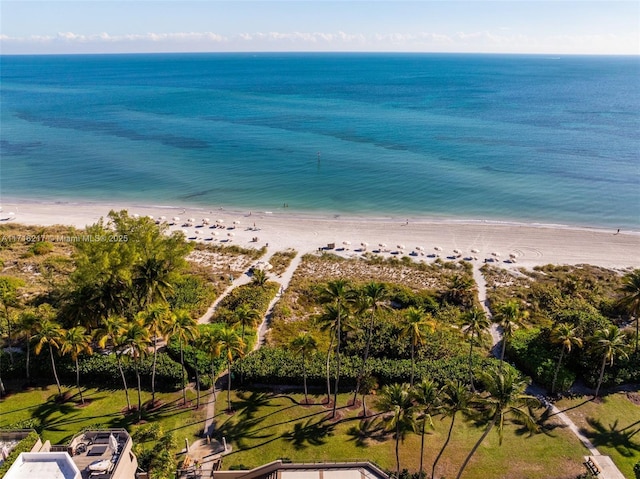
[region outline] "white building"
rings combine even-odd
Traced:
[[[81,479],[81,475],[80,471],[67,452],[38,452],[30,453],[22,452],[5,475],[3,479]]]

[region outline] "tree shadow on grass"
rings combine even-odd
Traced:
[[[348,429],[346,433],[350,438],[349,441],[353,441],[357,447],[362,448],[368,447],[370,442],[383,442],[389,438],[389,433],[386,432],[382,423],[376,418],[367,418],[360,421],[358,425],[353,426]]]
[[[619,454],[625,457],[634,457],[640,450],[640,426],[633,428],[628,426],[623,428],[619,426],[617,418],[614,423],[606,426],[599,420],[591,417],[587,417],[586,421],[592,429],[581,428],[581,432],[592,441],[595,447],[604,446],[614,448]]]
[[[260,423],[264,420],[261,418],[247,418],[234,421],[235,417],[229,417],[225,422],[219,425],[216,424],[214,428],[216,437],[221,441],[224,436],[228,442],[233,441],[238,447],[242,449],[246,448],[246,441],[253,440],[266,439],[272,437],[272,435],[263,433],[264,429],[259,427]]]
[[[268,408],[275,408],[280,406],[270,404],[270,402],[273,398],[269,395],[263,392],[252,392],[248,394],[245,392],[236,391],[236,396],[240,399],[232,402],[233,408],[237,411],[241,411],[242,415],[249,419],[254,418],[255,414],[261,409]],[[267,416],[260,416],[263,418]]]
[[[295,424],[293,430],[284,434],[283,438],[287,441],[291,442],[296,450],[304,449],[310,445],[313,446],[320,446],[326,444],[326,438],[333,435],[335,424],[327,424],[322,421],[312,423],[312,419],[308,419],[305,423],[299,422]]]

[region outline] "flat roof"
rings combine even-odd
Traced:
[[[70,456],[65,452],[53,452],[31,453],[22,452],[4,476],[5,479],[32,479],[36,478],[59,479],[80,479],[80,472],[73,462]]]

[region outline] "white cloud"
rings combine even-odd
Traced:
[[[284,32],[245,32],[227,36],[212,32],[185,32],[112,35],[106,32],[87,35],[73,32],[60,32],[55,35],[44,36],[14,37],[0,34],[0,43],[3,53],[98,53],[171,51],[176,52],[233,51],[354,51],[461,52],[498,53],[564,53],[603,54],[612,53],[639,54],[637,35],[620,36],[615,34],[599,35],[561,35],[542,37],[531,37],[501,28],[498,33],[490,31],[462,31],[450,34],[435,32],[423,32],[411,33],[391,32],[368,35],[341,31],[333,32],[306,32],[302,31]]]

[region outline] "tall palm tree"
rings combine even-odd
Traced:
[[[505,420],[512,417],[523,424],[531,433],[539,430],[535,418],[530,414],[531,408],[539,407],[539,401],[534,397],[524,393],[527,386],[526,382],[521,378],[516,370],[510,367],[503,368],[501,364],[498,368],[493,367],[478,372],[487,393],[476,400],[489,421],[483,433],[465,459],[455,479],[460,479],[471,458],[492,429],[496,426],[500,445],[502,442]]]
[[[598,381],[594,397],[598,397],[603,378],[606,365],[612,366],[616,357],[627,357],[625,337],[623,333],[614,325],[596,331],[591,339],[592,346],[592,350],[596,353],[602,354],[602,362]]]
[[[219,358],[221,354],[221,345],[217,334],[209,330],[208,330],[200,334],[198,341],[198,347],[207,353],[209,357],[213,396],[215,402],[216,400],[216,392],[215,385],[216,379],[215,360]]]
[[[551,393],[554,394],[558,374],[565,352],[570,353],[573,346],[582,347],[582,339],[578,336],[577,329],[571,325],[566,323],[560,323],[552,330],[550,338],[552,343],[561,346],[561,352],[554,373],[551,390]]]
[[[87,334],[86,328],[82,326],[76,326],[65,331],[62,337],[62,342],[61,353],[70,355],[75,364],[76,372],[76,385],[80,395],[81,403],[84,404],[84,400],[80,383],[79,361],[78,363],[79,355],[85,353],[92,354],[93,350],[91,346],[91,335]]]
[[[305,404],[309,404],[308,397],[306,362],[306,356],[316,351],[317,349],[317,341],[311,333],[307,332],[303,332],[293,339],[290,344],[291,349],[297,354],[302,356],[303,377],[305,401]]]
[[[340,374],[340,358],[342,321],[347,313],[348,302],[352,300],[354,296],[353,291],[350,286],[349,282],[343,279],[339,279],[328,282],[326,287],[321,292],[320,297],[322,301],[328,302],[332,303],[335,308],[336,314],[336,325],[335,329],[336,339],[336,373],[334,387],[334,400],[332,412],[332,418],[336,416],[337,398]]]
[[[131,356],[134,363],[134,367],[137,380],[138,402],[138,423],[142,418],[141,384],[140,369],[140,365],[143,357],[147,355],[151,339],[147,328],[141,318],[136,318],[128,323],[125,333],[123,344],[127,349],[127,351]]]
[[[370,350],[373,331],[377,316],[380,311],[389,307],[386,302],[389,294],[385,284],[374,281],[365,284],[360,293],[358,305],[360,312],[364,313],[369,312],[369,317],[365,348],[362,366],[357,378],[356,388],[354,392],[353,403],[355,404],[360,385],[365,373]]]
[[[412,394],[414,399],[422,416],[420,432],[421,436],[420,459],[419,477],[423,477],[424,471],[423,465],[425,436],[427,421],[432,427],[432,413],[438,408],[440,399],[440,390],[434,382],[425,378],[413,387]]]
[[[25,283],[22,279],[6,276],[0,276],[0,303],[3,309],[3,314],[6,322],[7,330],[7,341],[9,346],[12,347],[12,326],[13,321],[11,312],[9,308],[14,308],[19,305],[18,292],[19,288],[23,287]],[[12,349],[8,349],[11,363],[13,365],[13,354]]]
[[[450,303],[463,306],[467,306],[473,303],[475,284],[471,276],[455,274],[451,279],[451,281],[445,293],[445,297]]]
[[[414,416],[415,412],[415,408],[412,401],[412,397],[410,386],[406,383],[401,385],[397,384],[388,385],[383,387],[376,403],[378,409],[385,414],[383,421],[385,426],[385,430],[394,432],[395,439],[396,471],[396,478],[398,478],[400,473],[399,442],[403,440],[409,432],[415,432],[416,428],[416,424]]]
[[[174,314],[166,330],[167,336],[178,340],[180,349],[180,361],[182,368],[182,380],[183,404],[186,405],[186,392],[184,376],[185,375],[184,362],[184,357],[183,346],[188,342],[196,339],[199,335],[199,330],[197,326],[197,320],[191,317],[188,311],[184,310],[177,310]]]
[[[126,345],[126,338],[125,334],[128,326],[127,320],[121,316],[108,316],[102,323],[102,328],[94,330],[94,338],[97,339],[99,347],[104,348],[109,342],[116,357],[117,366],[123,382],[127,405],[127,410],[131,412],[131,406],[126,378],[122,365],[122,358]]]
[[[466,385],[460,382],[454,382],[449,380],[445,385],[442,391],[439,411],[445,416],[451,416],[451,421],[446,439],[434,461],[432,466],[431,477],[435,478],[436,467],[450,441],[457,414],[460,412],[464,414],[471,412],[472,395]]]
[[[521,310],[518,302],[514,300],[511,300],[498,306],[498,311],[495,317],[498,321],[503,331],[502,346],[500,360],[501,360],[500,367],[502,367],[504,363],[504,359],[507,343],[513,335],[513,334],[520,324],[525,315]]]
[[[26,346],[26,378],[28,383],[30,380],[30,367],[31,345],[33,336],[37,330],[37,327],[40,319],[36,312],[32,309],[27,309],[20,314],[18,321],[19,335],[24,339]]]
[[[156,393],[155,386],[155,381],[157,362],[157,344],[158,340],[166,340],[167,336],[167,331],[170,330],[174,318],[170,313],[168,306],[164,303],[151,303],[142,311],[138,313],[141,319],[149,331],[153,345],[152,382],[151,380],[152,392],[151,404],[154,405]]]
[[[61,395],[61,387],[55,364],[53,349],[60,349],[61,345],[61,342],[64,332],[58,323],[49,319],[45,319],[39,323],[33,336],[35,343],[34,354],[39,355],[44,345],[47,345],[49,350],[52,368],[58,391],[58,395]]]
[[[362,395],[362,415],[365,419],[367,417],[366,396],[370,394],[378,388],[378,383],[375,377],[370,374],[366,373],[361,380],[358,393]]]
[[[245,330],[245,326],[254,327],[259,323],[257,322],[261,319],[261,315],[256,309],[250,308],[248,304],[243,304],[236,308],[233,314],[232,320],[237,323],[241,324],[241,337],[244,341]]]
[[[462,322],[464,333],[469,339],[470,346],[468,362],[469,372],[469,380],[472,390],[475,391],[475,386],[473,380],[473,348],[475,344],[479,342],[482,338],[489,330],[492,322],[487,317],[483,310],[474,307],[469,311],[463,314],[462,318]]]
[[[154,255],[147,258],[134,266],[132,284],[138,299],[139,308],[144,308],[155,302],[166,303],[167,294],[171,293],[173,289],[170,279],[172,272],[172,266],[169,260]]]
[[[223,354],[227,362],[227,378],[228,394],[227,398],[228,402],[228,411],[231,411],[231,401],[230,397],[231,389],[231,364],[236,356],[240,357],[244,356],[245,344],[235,328],[226,326],[217,332],[217,337]]]
[[[620,301],[620,304],[625,307],[631,316],[635,318],[636,327],[635,344],[634,352],[637,354],[639,350],[639,346],[640,302],[640,269],[635,269],[635,270],[627,274],[623,277],[621,291],[624,295]]]
[[[424,343],[424,331],[427,327],[431,329],[432,332],[435,327],[435,323],[429,315],[419,308],[413,307],[409,307],[404,314],[401,333],[403,337],[407,337],[410,339],[411,349],[411,371],[410,386],[413,388],[415,372],[415,352],[416,348]]]
[[[327,397],[327,404],[331,403],[331,387],[330,366],[331,356],[334,351],[333,347],[336,334],[335,330],[337,327],[338,309],[333,305],[326,305],[322,314],[315,319],[321,331],[329,333],[330,340],[326,357],[326,375]]]

